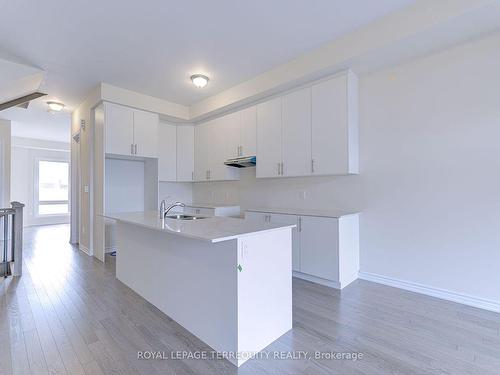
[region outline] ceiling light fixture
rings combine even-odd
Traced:
[[[195,74],[190,77],[190,78],[192,82],[196,87],[201,88],[205,87],[208,83],[209,79],[207,76],[200,74]]]
[[[65,106],[65,105],[59,102],[52,101],[48,101],[47,103],[50,112],[58,112],[62,110]]]

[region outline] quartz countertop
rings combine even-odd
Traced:
[[[102,216],[120,222],[137,225],[146,228],[161,231],[172,234],[190,238],[197,239],[214,243],[235,239],[249,235],[295,227],[295,225],[260,223],[239,218],[223,217],[209,217],[196,220],[160,219],[158,212],[152,211],[144,212],[120,213],[110,213]]]
[[[268,213],[283,214],[297,215],[304,216],[329,217],[334,218],[339,218],[343,216],[355,214],[360,212],[346,210],[336,209],[321,210],[307,209],[280,208],[267,208],[259,207],[257,208],[248,208],[243,210],[243,211]]]

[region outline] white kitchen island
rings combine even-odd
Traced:
[[[195,220],[160,219],[157,212],[108,214],[104,216],[116,221],[117,256],[116,265],[116,277],[189,331],[237,366],[239,366],[292,328],[292,254],[291,231],[294,225],[281,225],[257,223],[236,218],[214,217]]]

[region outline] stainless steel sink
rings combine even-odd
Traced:
[[[172,215],[168,215],[164,217],[170,219],[183,220],[194,220],[205,219],[206,217],[193,216],[189,215],[179,214],[176,214]]]

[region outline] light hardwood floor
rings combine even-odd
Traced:
[[[332,360],[252,359],[238,369],[225,360],[166,359],[137,360],[137,351],[164,351],[167,355],[172,351],[211,351],[207,346],[114,278],[114,258],[105,265],[68,245],[69,227],[65,225],[28,228],[25,233],[24,275],[19,279],[0,279],[0,374],[255,374],[500,374],[500,314],[485,311],[359,280],[341,292],[296,279],[293,283],[294,329],[265,349],[271,357],[278,353],[291,351],[324,352],[361,352],[364,356],[359,360]],[[204,306],[192,306],[201,310]]]

